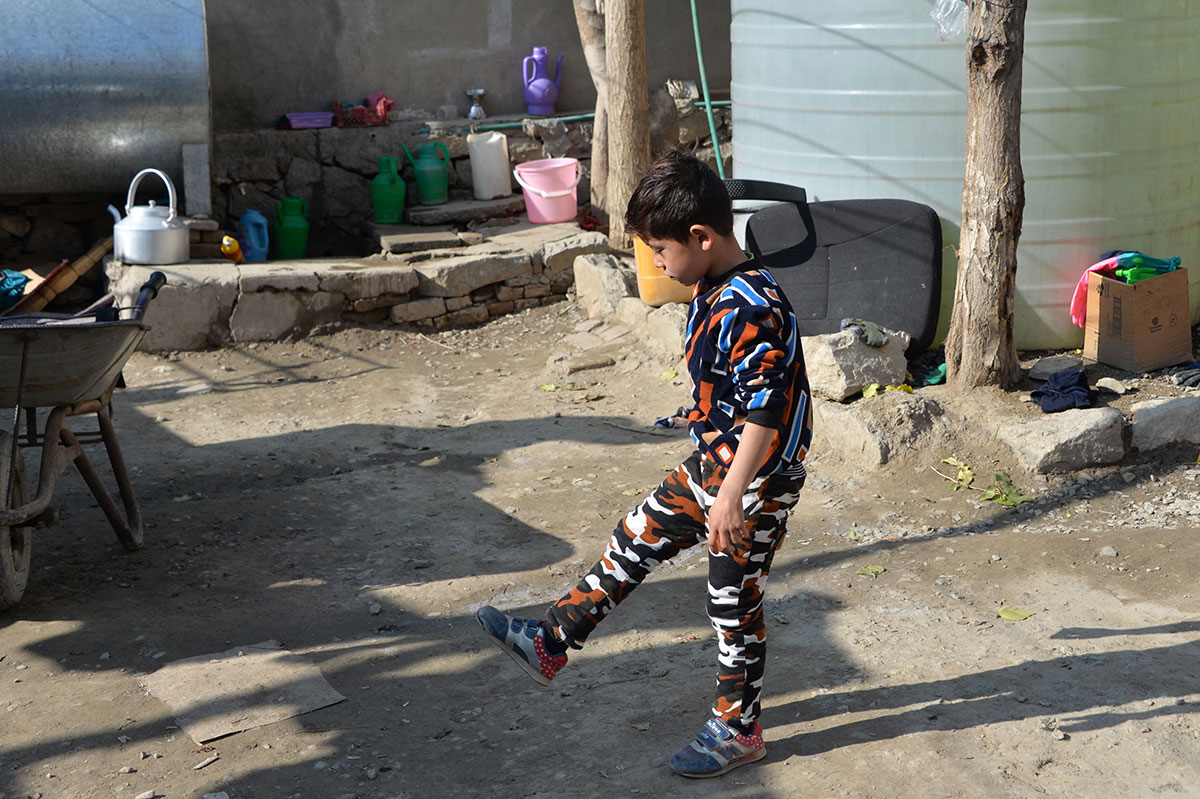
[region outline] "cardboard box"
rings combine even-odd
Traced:
[[[1095,271],[1089,275],[1083,357],[1133,372],[1143,372],[1191,361],[1192,356],[1187,273],[1183,268],[1129,285]]]

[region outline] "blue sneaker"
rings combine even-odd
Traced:
[[[556,674],[567,662],[567,654],[551,655],[545,647],[545,631],[538,621],[507,616],[493,607],[485,606],[478,610],[476,616],[491,641],[505,652],[535,680],[542,685],[549,685]]]
[[[739,734],[720,719],[712,717],[692,742],[674,755],[670,762],[671,769],[682,777],[703,778],[718,776],[739,766],[762,759],[766,754],[761,725],[756,721],[751,735]]]

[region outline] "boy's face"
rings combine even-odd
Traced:
[[[668,277],[686,286],[693,286],[708,272],[710,264],[709,252],[712,240],[702,226],[696,225],[691,228],[686,242],[681,242],[671,239],[648,238],[646,242],[653,254],[654,266],[664,271]]]

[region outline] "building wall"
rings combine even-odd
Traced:
[[[248,3],[243,0],[206,0],[206,11],[214,130],[218,132],[271,127],[287,112],[329,110],[333,101],[356,102],[378,90],[395,99],[398,108],[434,109],[452,103],[464,117],[470,103],[464,92],[467,88],[485,88],[484,107],[490,115],[524,113],[521,62],[535,46],[546,46],[554,60],[563,53],[563,78],[557,108],[559,112],[590,110],[596,97],[584,60],[571,2],[562,0],[289,0],[285,3]],[[660,86],[667,78],[699,79],[688,0],[646,0],[647,69],[650,86]],[[730,8],[727,0],[699,3],[704,54],[710,87],[725,94],[730,82]]]

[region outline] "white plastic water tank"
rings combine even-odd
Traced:
[[[1200,5],[1183,0],[1143,3],[1126,0],[1044,0],[1030,4],[1026,21],[1021,142],[1026,201],[1018,258],[1015,334],[1018,347],[1026,349],[1080,346],[1083,332],[1069,321],[1070,296],[1082,271],[1108,249],[1136,249],[1161,257],[1179,255],[1190,268],[1192,322],[1200,321],[1200,217],[1194,201],[1200,167]],[[732,0],[733,155],[735,176],[787,182],[807,188],[811,200],[898,197],[927,203],[942,217],[945,237],[942,331],[948,325],[960,217],[966,130],[965,37],[940,41],[928,0],[860,0],[854,3],[797,3],[792,0]]]

